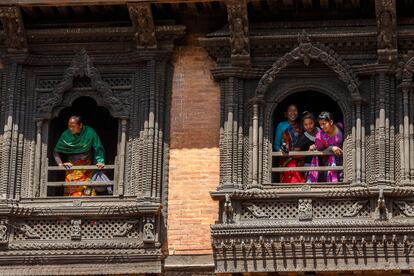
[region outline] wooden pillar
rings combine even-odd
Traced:
[[[122,195],[124,194],[124,178],[125,158],[126,138],[127,120],[125,119],[121,119],[120,122],[121,122],[120,133],[119,150],[118,165],[117,167],[118,171],[117,173],[118,177],[117,194],[121,196]]]
[[[355,175],[355,182],[359,184],[360,182],[361,184],[362,162],[362,155],[361,151],[362,147],[361,148],[362,138],[362,133],[361,106],[361,102],[357,102],[355,105],[356,119],[355,141],[355,162],[356,160],[355,167],[356,170]]]
[[[252,186],[257,186],[258,182],[258,145],[259,125],[259,107],[257,103],[256,102],[253,106],[253,130],[252,137],[253,135],[252,147],[252,151],[253,157],[252,155],[253,171],[252,182]]]
[[[41,163],[42,159],[41,156],[42,136],[43,120],[37,120],[36,123],[36,135],[35,156],[35,161],[34,176],[34,180],[33,191],[30,196],[37,197],[38,197],[40,193],[40,177]]]
[[[406,181],[409,179],[410,175],[410,166],[411,168],[410,159],[410,136],[409,129],[410,125],[409,118],[409,87],[405,86],[404,85],[402,89],[403,107],[403,156],[401,156],[402,161],[404,170],[403,173],[402,180]]]

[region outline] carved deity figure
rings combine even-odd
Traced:
[[[380,29],[378,36],[378,48],[381,49],[388,49],[390,50],[395,48],[395,38],[394,40],[395,35],[394,33],[393,18],[392,13],[386,10],[381,13],[379,21],[379,31]]]
[[[12,49],[21,50],[27,48],[27,45],[25,37],[23,25],[18,10],[14,7],[4,7],[0,9],[0,16],[7,39],[6,40],[7,48]]]
[[[81,227],[82,221],[80,220],[72,220],[71,223],[71,238],[75,240],[79,240],[81,237]]]
[[[150,222],[146,222],[143,228],[143,238],[144,242],[153,242],[154,240],[154,235],[153,230],[154,232],[154,225]]]
[[[92,165],[94,162],[99,170],[103,170],[105,162],[104,149],[100,139],[94,129],[88,126],[84,125],[80,116],[73,116],[69,118],[68,125],[68,129],[62,133],[54,149],[54,157],[58,165],[67,169],[70,169],[66,171],[65,182],[87,182],[91,181],[93,174],[93,170],[81,170],[71,169],[74,166],[81,166]],[[94,189],[85,185],[74,186],[64,185],[64,196],[93,196],[97,194]],[[65,158],[63,160],[62,156],[63,154]]]
[[[247,55],[249,54],[248,49],[248,40],[246,36],[246,33],[244,24],[242,18],[235,18],[232,23],[230,27],[232,34],[231,40],[232,48],[232,55]]]

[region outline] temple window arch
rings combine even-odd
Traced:
[[[57,143],[61,134],[68,128],[68,121],[71,116],[81,116],[84,125],[88,126],[95,130],[102,143],[105,153],[105,166],[111,166],[116,165],[117,157],[117,150],[119,130],[119,120],[113,117],[110,113],[108,109],[102,106],[98,106],[94,98],[82,96],[75,99],[70,106],[64,108],[60,108],[54,111],[54,118],[50,120],[48,143],[48,165],[52,167],[57,165],[53,156],[54,147]],[[65,178],[64,171],[48,171],[48,181],[54,181],[58,182]],[[47,186],[47,196],[59,196],[64,194],[62,186]],[[101,187],[100,191],[97,191],[97,195],[110,195],[113,191],[113,184],[106,187]],[[106,170],[104,171],[108,178],[113,181],[116,180],[116,175],[114,175],[114,170]]]
[[[285,157],[280,157],[274,146],[275,142],[275,130],[279,124],[283,124],[286,120],[285,113],[289,105],[295,105],[298,111],[298,122],[302,130],[302,136],[305,132],[301,119],[305,114],[310,113],[313,115],[316,120],[315,125],[315,132],[319,126],[317,119],[318,115],[324,111],[330,111],[333,115],[335,124],[340,125],[342,133],[346,137],[345,119],[343,109],[343,105],[337,103],[340,99],[333,97],[315,86],[313,89],[293,90],[282,98],[269,106],[270,112],[267,112],[265,116],[265,120],[268,121],[267,127],[271,127],[265,133],[265,138],[270,147],[271,165],[269,172],[270,176],[268,179],[273,185],[277,183],[284,184],[280,182],[282,172],[275,172],[275,170],[282,170],[280,163]],[[314,179],[318,182],[325,182],[322,174],[327,172],[318,172],[319,179]],[[312,157],[306,157],[308,156],[298,159],[299,163],[306,163],[304,159],[312,159]],[[306,182],[306,178],[307,172],[300,172],[303,176]],[[342,171],[337,171],[341,176],[340,183],[343,180]],[[322,166],[322,162],[321,157],[318,157],[319,165]],[[300,148],[299,151],[308,151],[304,148]]]
[[[119,196],[123,195],[124,191],[125,153],[129,113],[129,104],[121,101],[113,92],[110,85],[102,79],[99,71],[93,65],[89,57],[83,49],[75,55],[70,66],[66,69],[62,80],[54,85],[52,93],[49,97],[38,102],[36,118],[36,153],[33,194],[42,197],[49,195],[57,195],[58,189],[49,188],[53,185],[59,186],[64,184],[57,183],[53,184],[48,179],[50,175],[50,170],[60,170],[56,168],[51,168],[51,153],[56,144],[57,138],[67,126],[67,119],[72,115],[84,115],[85,123],[90,123],[98,127],[98,136],[104,127],[115,128],[116,135],[111,134],[108,136],[100,135],[102,141],[106,147],[108,159],[105,168],[114,170],[109,173],[112,178],[113,194]],[[106,120],[93,120],[94,114],[105,116]],[[51,176],[52,180],[58,176]]]
[[[359,92],[359,81],[351,67],[333,51],[321,45],[315,45],[311,43],[306,33],[302,33],[298,38],[299,46],[284,55],[274,62],[270,69],[265,72],[257,84],[254,94],[248,101],[249,116],[248,121],[249,129],[249,138],[248,187],[255,188],[260,188],[264,185],[272,183],[271,169],[272,165],[272,142],[275,127],[273,113],[278,103],[291,94],[298,92],[313,90],[327,95],[340,105],[342,110],[346,134],[343,141],[344,159],[344,181],[356,184],[364,182],[365,173],[363,149],[364,129],[362,121],[362,107],[364,102]],[[290,75],[304,74],[309,77],[303,79],[292,79]],[[308,76],[312,70],[312,77]]]

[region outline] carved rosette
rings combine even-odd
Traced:
[[[398,60],[397,55],[397,27],[396,8],[396,4],[395,0],[376,0],[375,3],[376,7],[377,29],[377,44],[378,58],[380,62],[395,62]]]
[[[231,55],[231,60],[233,65],[238,66],[244,66],[250,64],[250,57],[249,34],[249,25],[247,11],[247,5],[245,0],[227,0],[226,2],[228,15],[229,29],[230,33]]]
[[[129,14],[133,24],[134,30],[134,34],[137,45],[137,48],[157,48],[157,43],[155,31],[155,27],[152,14],[151,7],[149,3],[128,3],[128,8]]]
[[[2,23],[4,30],[6,39],[5,42],[7,48],[9,52],[17,52],[21,51],[26,52],[28,48],[28,42],[27,44],[26,34],[23,22],[19,8],[15,6],[0,6],[0,19]]]

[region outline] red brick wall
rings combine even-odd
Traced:
[[[210,227],[217,219],[218,213],[218,204],[210,198],[209,192],[215,190],[219,181],[219,135],[220,119],[219,115],[220,95],[219,86],[211,77],[210,69],[214,67],[214,63],[203,48],[195,46],[185,46],[177,48],[173,59],[174,71],[171,109],[169,177],[167,234],[169,255],[211,254]]]

